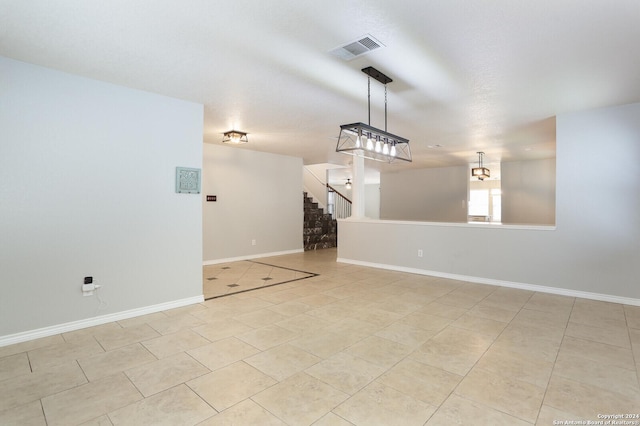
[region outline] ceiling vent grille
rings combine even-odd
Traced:
[[[330,51],[330,53],[345,60],[350,60],[385,46],[382,43],[370,35],[366,34],[356,40],[340,46]]]

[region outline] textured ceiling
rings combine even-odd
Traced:
[[[351,157],[334,153],[340,123],[367,122],[367,76],[359,70],[372,65],[395,80],[388,85],[388,130],[411,140],[415,163],[398,165],[368,164],[386,170],[404,167],[434,167],[468,164],[477,161],[476,151],[486,151],[485,164],[529,158],[547,158],[555,155],[555,114],[640,101],[640,2],[636,0],[515,0],[326,0],[321,2],[304,0],[141,0],[133,1],[41,0],[19,1],[0,0],[0,55],[104,81],[205,104],[204,143],[220,143],[224,131],[235,128],[249,133],[249,143],[242,148],[304,157],[305,164],[324,163],[347,164]],[[347,62],[328,52],[367,33],[384,43],[385,47]],[[384,127],[384,89],[378,82],[371,80],[372,126]]]

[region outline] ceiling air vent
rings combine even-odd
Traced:
[[[330,51],[330,53],[345,60],[350,60],[379,48],[384,47],[382,43],[370,35],[366,34],[356,40],[340,46]]]

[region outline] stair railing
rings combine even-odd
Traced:
[[[332,216],[333,219],[341,219],[346,218],[351,216],[351,208],[352,202],[345,196],[338,191],[333,187],[327,183],[328,211]]]

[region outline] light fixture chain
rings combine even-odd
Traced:
[[[371,125],[371,112],[370,101],[371,97],[370,92],[371,78],[369,75],[368,80],[368,124]]]
[[[385,82],[384,86],[385,104],[385,111],[384,115],[385,119],[385,133],[387,130],[387,85]]]

